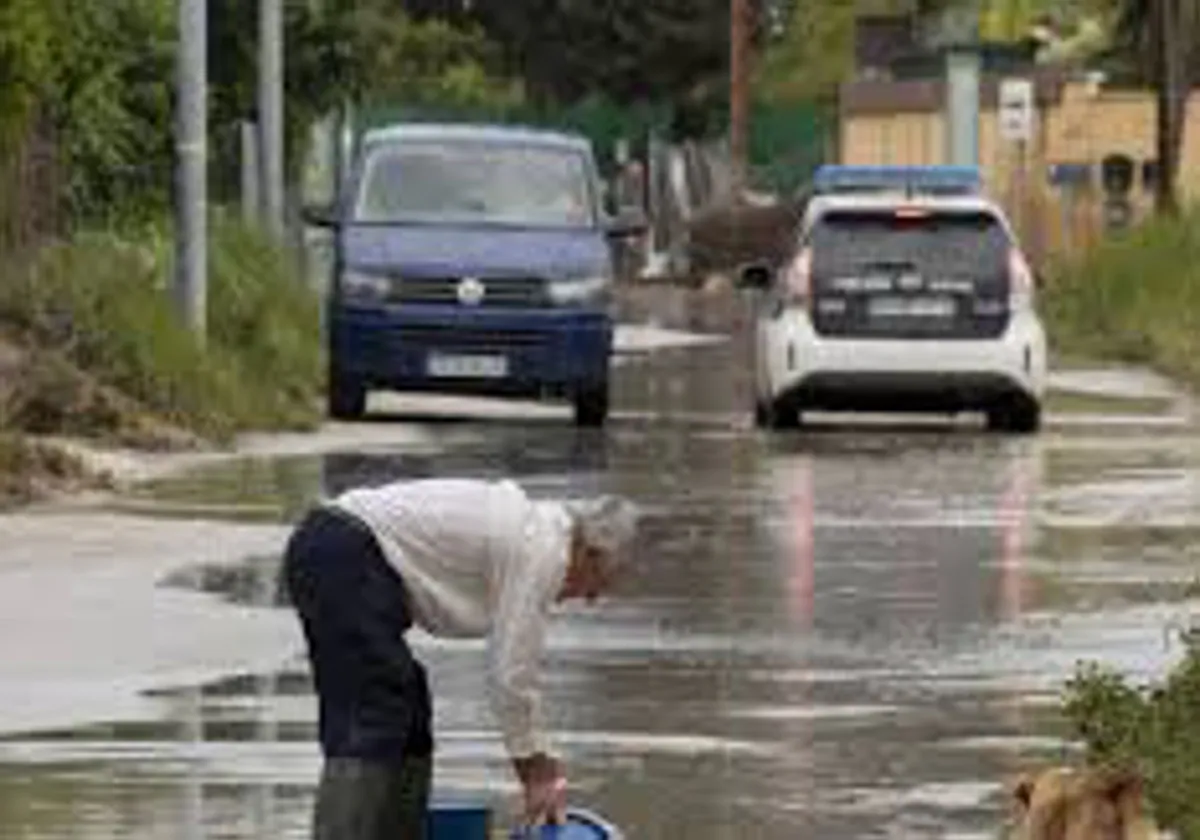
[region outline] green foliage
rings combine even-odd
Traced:
[[[173,78],[175,3],[164,0],[108,0],[104,3],[79,3],[68,0],[47,0],[54,36],[49,45],[54,74],[42,88],[43,103],[56,129],[61,164],[66,178],[65,200],[70,217],[84,223],[110,222],[135,209],[143,218],[164,208],[169,198],[171,178],[171,87],[167,81]]]
[[[378,98],[415,102],[435,101],[451,105],[519,101],[524,95],[519,85],[496,74],[498,54],[478,30],[441,21],[415,22],[397,0],[329,0],[317,6],[305,0],[287,0],[285,7],[286,138],[295,176],[306,153],[307,130],[317,119],[345,101]],[[257,4],[233,0],[209,0],[212,125],[214,148],[215,185],[221,198],[235,198],[239,176],[240,143],[239,120],[252,119],[256,111],[257,81]]]
[[[522,76],[536,99],[564,104],[599,94],[624,104],[640,101],[680,101],[698,95],[715,81],[723,81],[728,58],[729,0],[614,0],[604,3],[510,0],[504,3],[474,3],[470,12],[457,11],[444,2],[426,0],[412,4],[427,14],[455,16],[477,22],[494,42],[502,46],[508,72]]]
[[[316,399],[323,375],[318,306],[290,259],[258,235],[219,215],[214,219],[208,341],[203,347],[173,314],[167,291],[170,233],[163,224],[149,225],[141,235],[127,239],[110,233],[79,235],[74,241],[46,248],[32,267],[0,282],[0,318],[41,353],[59,353],[102,385],[128,396],[157,418],[218,437],[243,429],[308,425],[316,419]]]
[[[854,60],[854,24],[858,9],[857,0],[797,0],[782,36],[767,49],[756,73],[755,88],[759,96],[771,101],[830,100],[835,95],[838,84],[849,76]]]
[[[14,132],[23,128],[29,111],[35,100],[50,61],[48,43],[50,39],[51,27],[45,3],[40,0],[0,0],[0,152],[4,151]]]
[[[357,50],[371,58],[358,68],[359,77],[351,92],[362,98],[369,97],[414,103],[428,102],[451,106],[488,104],[500,106],[517,104],[524,98],[520,84],[493,75],[492,70],[498,59],[497,53],[477,28],[456,27],[442,20],[416,22],[388,7],[389,3],[377,0],[359,5],[353,17]]]
[[[850,77],[854,68],[855,26],[859,15],[894,15],[907,14],[927,17],[972,0],[788,0],[783,6],[785,16],[781,31],[773,34],[765,44],[755,74],[754,85],[757,96],[769,102],[832,101],[836,96],[838,85]]]
[[[106,0],[102,3],[80,3],[69,0],[0,0],[0,151],[26,136],[35,110],[43,116],[65,180],[62,195],[53,197],[76,224],[85,227],[147,220],[161,215],[171,196],[173,156],[173,90],[177,4],[174,0]],[[372,94],[470,102],[520,99],[520,87],[494,74],[500,56],[478,31],[435,21],[414,24],[397,0],[331,0],[317,5],[304,0],[285,0],[287,136],[293,162],[302,159],[306,127],[342,100]],[[209,0],[209,43],[211,158],[218,198],[234,198],[240,159],[238,122],[255,115],[257,83],[258,3],[237,0]]]
[[[1148,797],[1160,826],[1185,838],[1200,838],[1200,764],[1195,760],[1200,753],[1200,634],[1193,630],[1185,634],[1186,655],[1161,684],[1142,687],[1131,686],[1121,674],[1093,664],[1081,666],[1075,678],[1068,684],[1064,700],[1064,713],[1074,736],[1084,741],[1091,761],[1137,767],[1146,776]]]
[[[1110,239],[1080,260],[1052,267],[1041,301],[1053,344],[1058,351],[1071,355],[1088,355],[1149,364],[1194,384],[1200,383],[1200,211],[1195,210],[1178,218],[1156,218],[1126,234]]]

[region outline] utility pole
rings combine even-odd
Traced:
[[[733,169],[735,195],[740,195],[746,184],[747,172],[747,148],[749,113],[749,66],[748,0],[731,0],[730,13],[730,147]]]
[[[283,51],[283,19],[282,0],[259,0],[259,53],[258,101],[260,137],[260,164],[263,181],[260,197],[263,203],[263,220],[269,233],[281,241],[284,233],[283,205],[284,201],[284,171],[283,88],[284,84]]]
[[[207,0],[178,0],[179,46],[177,55],[176,198],[175,299],[181,318],[202,340],[206,331],[207,289],[207,57]]]
[[[1156,211],[1174,215],[1178,210],[1176,187],[1180,141],[1182,136],[1183,104],[1186,96],[1181,85],[1181,59],[1178,6],[1177,0],[1152,0],[1154,53],[1158,56],[1156,135],[1158,170],[1155,188]]]

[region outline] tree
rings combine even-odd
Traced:
[[[475,0],[468,15],[503,49],[507,70],[524,78],[533,97],[545,101],[571,103],[592,94],[602,94],[623,103],[645,100],[671,100],[692,94],[728,71],[729,0],[608,0],[601,2],[574,0]]]
[[[838,85],[852,73],[855,56],[855,23],[861,14],[907,14],[916,18],[929,17],[970,0],[789,0],[782,30],[768,43],[756,74],[756,87],[760,95],[770,99],[789,101],[806,100],[831,100],[836,94]]]
[[[1115,48],[1112,57],[1133,80],[1152,83],[1157,93],[1157,139],[1158,176],[1155,185],[1157,210],[1173,215],[1178,210],[1177,179],[1189,91],[1200,77],[1200,3],[1195,0],[1116,0]]]
[[[297,167],[302,159],[307,127],[345,100],[388,99],[413,104],[434,100],[446,104],[519,98],[522,92],[499,74],[500,55],[477,28],[437,19],[417,20],[406,14],[403,0],[327,0],[317,6],[305,0],[287,0],[285,7],[286,44],[285,82],[288,158]],[[231,193],[236,186],[240,120],[255,119],[257,107],[257,3],[240,0],[209,0],[209,57],[212,91],[212,124],[219,167],[216,180],[219,188]]]
[[[49,45],[52,29],[45,4],[39,0],[0,0],[0,150],[12,139],[11,134],[23,128],[29,110],[33,104],[49,66]]]
[[[852,71],[854,59],[854,28],[858,5],[857,0],[796,0],[781,36],[767,49],[757,69],[755,86],[759,94],[769,99],[788,101],[832,99],[840,82]]]

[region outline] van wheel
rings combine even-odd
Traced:
[[[328,413],[331,418],[339,420],[360,420],[365,413],[367,392],[363,385],[353,380],[331,374],[327,393]]]
[[[599,428],[605,425],[609,412],[610,399],[608,381],[595,385],[584,386],[574,394],[574,415],[575,425],[580,427]]]
[[[1041,426],[1041,407],[1038,402],[1028,399],[1019,399],[1002,403],[989,409],[987,413],[987,425],[990,430],[1003,433],[1030,434],[1038,432]]]

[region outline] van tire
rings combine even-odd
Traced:
[[[609,388],[608,381],[599,384],[584,386],[575,392],[573,400],[574,404],[574,420],[576,427],[599,428],[604,426],[608,418],[610,402]]]
[[[362,384],[349,378],[331,374],[327,392],[328,413],[331,418],[337,420],[357,420],[362,418],[365,413],[367,392]]]

